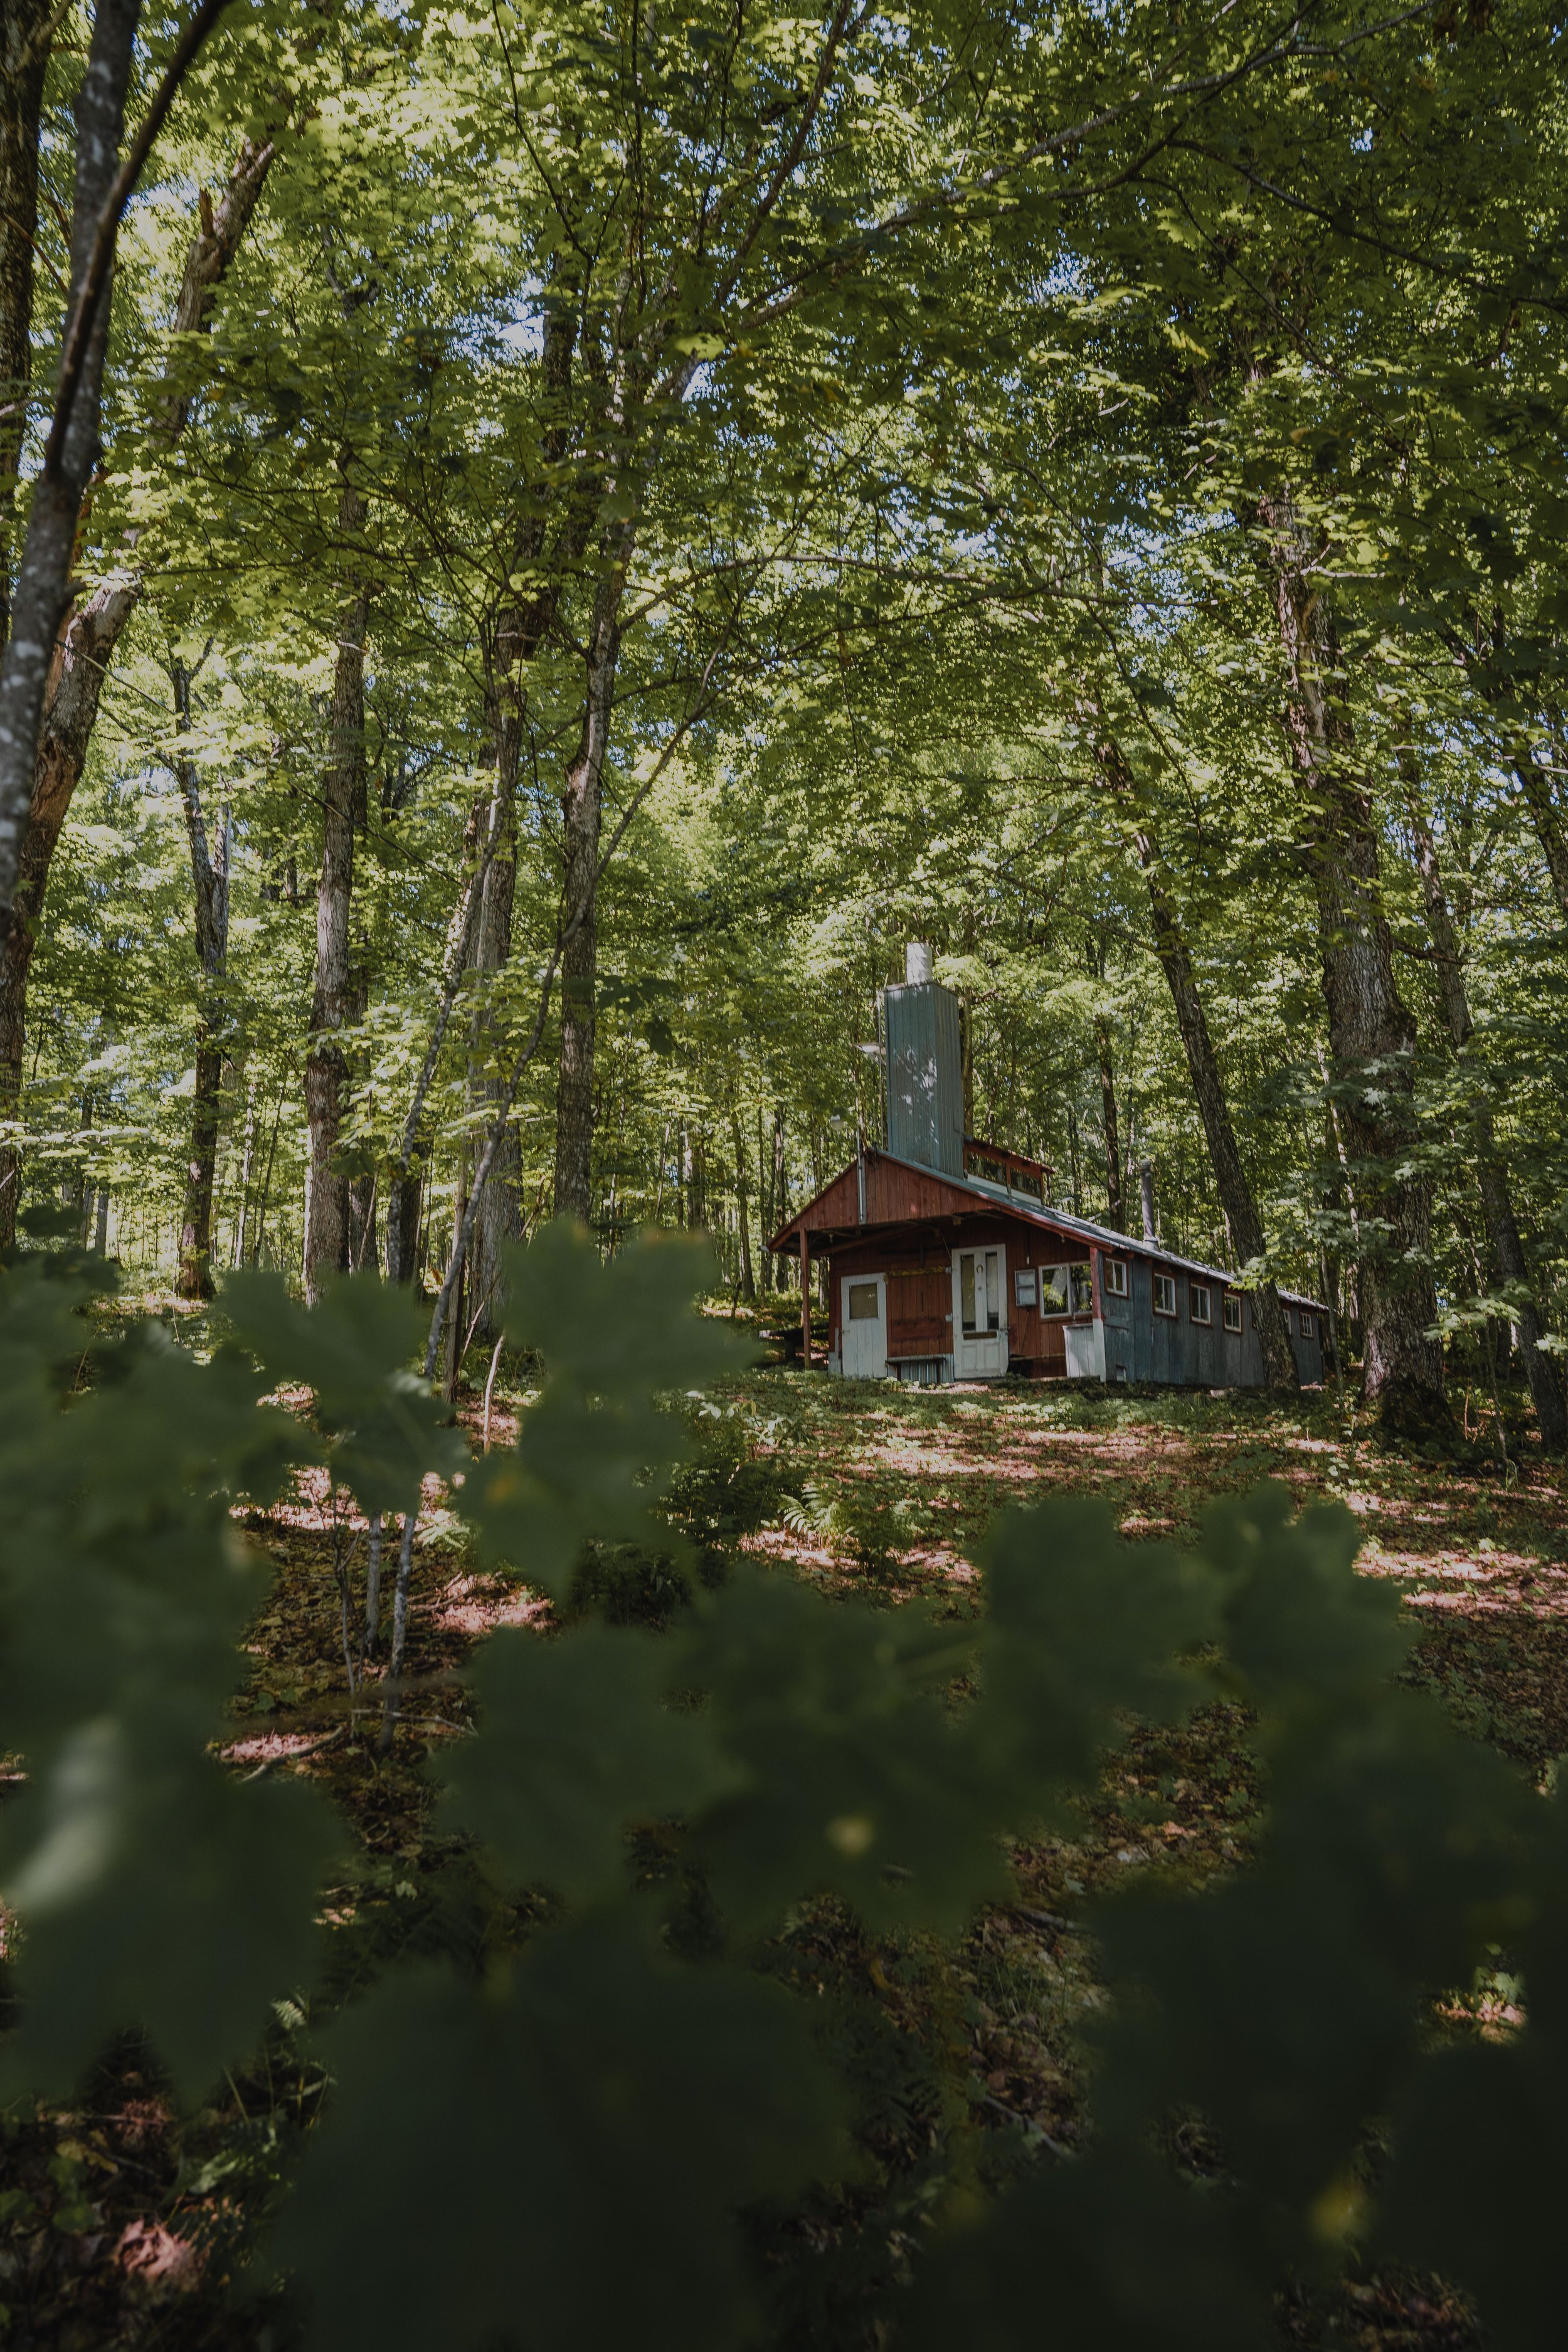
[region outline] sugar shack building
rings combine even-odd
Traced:
[[[1021,1376],[1261,1388],[1264,1364],[1252,1301],[1230,1272],[1176,1255],[1157,1242],[1146,1183],[1143,1238],[1133,1238],[1052,1205],[1050,1171],[1040,1163],[964,1135],[958,1000],[931,976],[931,950],[910,947],[905,986],[887,989],[883,1000],[888,1148],[862,1148],[852,1163],[771,1239],[771,1248],[801,1257],[803,1298],[808,1300],[811,1266],[826,1259],[830,1313],[827,1370],[843,1377],[893,1378],[924,1385]],[[1279,1292],[1301,1381],[1322,1380],[1323,1310],[1316,1299]]]

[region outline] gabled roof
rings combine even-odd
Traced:
[[[1238,1286],[1239,1277],[1233,1272],[1180,1255],[1167,1248],[1061,1210],[1027,1205],[1005,1189],[968,1174],[958,1176],[932,1170],[868,1146],[862,1160],[852,1161],[767,1243],[771,1249],[781,1250],[803,1232],[847,1236],[859,1230],[884,1232],[901,1223],[922,1223],[936,1216],[984,1208],[1014,1218],[1028,1226],[1194,1275],[1224,1286]],[[896,1217],[858,1213],[863,1167],[868,1178],[873,1162],[919,1177],[924,1188],[937,1187],[954,1197],[952,1210],[933,1204],[926,1212]],[[1321,1312],[1327,1312],[1320,1300],[1280,1288],[1281,1300]]]

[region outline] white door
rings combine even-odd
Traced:
[[[1008,1366],[1005,1286],[1006,1278],[1005,1254],[1002,1246],[984,1246],[953,1252],[954,1370],[956,1378],[999,1376]]]
[[[887,1372],[887,1329],[885,1278],[880,1275],[843,1277],[841,1290],[840,1370],[845,1378],[883,1378]]]

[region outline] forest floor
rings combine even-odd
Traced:
[[[249,2247],[323,2086],[307,2026],[397,1955],[472,1951],[482,1930],[461,1848],[434,1821],[428,1755],[468,1728],[461,1669],[473,1643],[498,1623],[543,1620],[549,1608],[512,1580],[477,1572],[433,1491],[417,1554],[408,1667],[416,1687],[389,1754],[373,1688],[351,1699],[342,1647],[340,1575],[344,1540],[308,1485],[291,1504],[247,1522],[278,1575],[250,1638],[252,1669],[225,1753],[241,1771],[306,1771],[324,1781],[358,1833],[325,1912],[335,1931],[328,1981],[311,2001],[284,2002],[263,2058],[196,2116],[177,2118],[131,2054],[110,2068],[71,2113],[13,2114],[0,2154],[0,2336],[21,2352],[96,2352],[110,2345],[172,2352],[257,2352],[291,2341],[289,2315],[249,2261]],[[1099,1496],[1129,1536],[1190,1538],[1209,1500],[1274,1477],[1306,1502],[1332,1496],[1362,1520],[1363,1573],[1396,1581],[1420,1626],[1414,1673],[1442,1692],[1463,1723],[1540,1781],[1568,1744],[1568,1475],[1516,1436],[1507,1473],[1479,1447],[1458,1461],[1381,1449],[1325,1396],[1285,1411],[1236,1394],[1126,1394],[1028,1384],[925,1392],[763,1369],[725,1383],[725,1399],[790,1503],[742,1547],[833,1589],[890,1601],[921,1593],[969,1605],[974,1544],[999,1508],[1058,1494]],[[1138,1868],[1202,1877],[1243,1860],[1257,1799],[1239,1717],[1215,1705],[1182,1729],[1138,1734],[1112,1762],[1078,1834],[1018,1848],[1016,1901],[984,1916],[957,1954],[873,1945],[827,1909],[791,1932],[784,1972],[859,2001],[872,2029],[904,2053],[900,2073],[865,2129],[884,2182],[875,2214],[827,2200],[765,2252],[776,2268],[824,2261],[868,2232],[889,2273],[934,2200],[957,2134],[993,2178],[1071,2149],[1087,2128],[1080,2026],[1101,1998],[1077,1912],[1084,1895]],[[1468,2346],[1477,2340],[1464,2310],[1431,2282],[1362,2276],[1324,2303],[1282,2313],[1282,2341],[1360,2346],[1364,2352]],[[521,1398],[502,1393],[492,1435],[506,1443]],[[850,2299],[826,2344],[859,2344]],[[478,1444],[479,1401],[465,1394],[460,1412]],[[1508,2014],[1481,1990],[1476,2015]]]

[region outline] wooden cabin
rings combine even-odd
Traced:
[[[957,1001],[930,977],[929,950],[910,948],[909,983],[885,992],[883,1003],[889,1149],[868,1148],[770,1240],[771,1248],[803,1257],[803,1297],[813,1262],[827,1260],[830,1321],[827,1369],[841,1377],[893,1378],[926,1385],[1018,1375],[1227,1387],[1262,1386],[1263,1362],[1253,1303],[1231,1273],[1174,1255],[1152,1237],[1137,1239],[1053,1206],[1048,1167],[963,1133]],[[1279,1292],[1302,1383],[1323,1379],[1324,1316],[1318,1300]]]

